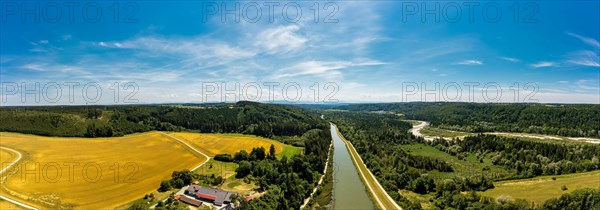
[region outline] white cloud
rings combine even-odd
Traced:
[[[551,67],[559,65],[557,64],[559,63],[544,61],[540,62],[534,64],[531,64],[532,67],[536,68]]]
[[[502,59],[510,62],[517,63],[515,62],[520,62],[520,59],[509,57],[500,57]]]
[[[600,43],[596,40],[592,38],[588,37],[586,37],[576,34],[568,32],[567,33],[567,34],[576,38],[577,38],[583,42],[587,44],[596,48],[600,48]]]
[[[579,51],[571,53],[567,56],[569,57],[567,61],[569,63],[578,65],[594,67],[600,67],[600,58],[595,52],[587,50],[582,50],[584,51]]]
[[[50,42],[47,40],[40,40],[39,43],[43,44],[47,44]]]
[[[265,30],[259,34],[256,38],[254,45],[262,48],[266,50],[266,52],[270,54],[285,53],[301,48],[308,40],[307,38],[297,33],[300,29],[300,27],[296,25],[290,25],[286,26],[281,26]]]
[[[482,65],[483,63],[482,61],[478,60],[466,60],[462,61],[455,64],[462,65]]]
[[[367,66],[383,65],[386,63],[375,61],[352,62],[346,61],[305,61],[295,65],[281,69],[274,77],[277,78],[284,78],[300,76],[310,75],[327,78],[332,78],[339,77],[343,74],[340,70],[352,67]]]

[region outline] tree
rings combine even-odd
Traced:
[[[234,158],[236,162],[239,162],[245,160],[249,160],[249,154],[244,150],[240,150],[239,152],[235,153]]]
[[[171,181],[173,182],[172,185],[173,187],[177,188],[181,188],[186,185],[182,179],[179,178]]]
[[[269,150],[269,159],[274,160],[276,159],[276,152],[275,147],[272,143]]]
[[[250,157],[254,160],[264,160],[266,158],[266,154],[265,149],[264,147],[261,147],[257,148],[253,148],[250,154]]]
[[[158,190],[160,192],[164,192],[170,190],[171,188],[170,182],[167,180],[163,180],[165,181],[162,181]]]
[[[193,179],[193,174],[191,171],[187,170],[183,170],[181,171],[174,171],[172,174],[172,180],[176,180],[178,179],[182,180],[184,185],[186,185],[191,184],[191,183]],[[178,188],[182,187],[184,186],[174,186]]]
[[[250,174],[252,169],[252,165],[250,162],[246,161],[243,161],[239,162],[239,167],[235,170],[236,172],[236,178],[243,178]]]

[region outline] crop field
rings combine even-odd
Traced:
[[[216,134],[190,133],[176,132],[170,134],[178,138],[189,141],[199,150],[209,156],[213,156],[217,154],[233,154],[241,150],[245,150],[249,153],[254,147],[264,147],[268,154],[271,143],[275,146],[276,153],[279,157],[284,156],[290,157],[301,152],[301,148],[287,145],[277,141],[261,137],[239,134]]]
[[[48,137],[11,133],[0,133],[1,146],[7,147],[21,151],[24,158],[7,173],[11,174],[2,185],[1,194],[6,196],[43,209],[62,209],[66,208],[83,209],[101,209],[111,208],[128,203],[156,190],[162,180],[168,179],[174,170],[190,169],[206,160],[205,157],[192,154],[182,144],[175,141],[158,132],[148,132],[121,137],[107,138],[78,138]],[[3,159],[6,154],[2,154]]]
[[[514,180],[498,182],[494,182],[495,188],[481,193],[483,195],[496,198],[500,196],[509,196],[515,199],[525,199],[540,204],[549,199],[558,197],[563,194],[568,193],[581,188],[600,188],[600,171],[592,171],[594,172],[579,173],[554,176],[545,176],[528,179]],[[566,186],[567,190],[560,189],[562,186]]]
[[[4,200],[0,200],[0,209],[5,210],[18,210],[25,209],[17,205]]]
[[[2,148],[0,148],[0,169],[1,169],[13,162],[13,161],[17,159],[18,156],[12,152]]]

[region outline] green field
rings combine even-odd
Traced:
[[[454,172],[447,172],[431,171],[430,175],[437,179],[443,179],[452,178],[456,176],[460,176],[467,177],[475,175],[481,175],[482,173],[489,178],[495,178],[507,175],[512,173],[503,168],[493,165],[488,156],[482,157],[483,163],[479,161],[479,158],[474,154],[470,154],[465,157],[464,160],[460,160],[456,157],[425,144],[411,144],[399,146],[413,155],[424,156],[434,158],[439,160],[443,160],[450,164],[454,170]],[[484,168],[490,169],[484,171]]]
[[[576,189],[585,188],[596,188],[600,189],[600,171],[595,171],[591,172],[579,173],[555,176],[544,176],[528,179],[513,180],[498,182],[494,182],[495,188],[480,193],[482,195],[496,198],[500,196],[509,196],[515,199],[525,199],[540,204],[549,199],[558,197],[563,194],[572,192]],[[562,190],[561,186],[566,186],[568,190]],[[554,177],[557,180],[553,180]]]
[[[423,135],[427,136],[436,137],[452,138],[459,137],[463,137],[468,135],[472,135],[474,133],[463,132],[448,130],[430,126],[427,126],[420,130],[420,131]]]

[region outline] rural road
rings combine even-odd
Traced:
[[[198,150],[183,140],[180,139],[176,137],[170,135],[164,132],[160,132],[163,134],[168,137],[177,141],[183,144],[189,148],[190,149],[206,157],[206,160],[190,170],[190,171],[194,171],[206,163],[210,160],[210,157],[202,152]],[[155,209],[157,205],[158,204],[155,204],[151,206],[150,209]],[[181,192],[184,191],[184,189],[181,189],[177,194],[183,193]],[[162,201],[162,202],[166,202],[168,198],[163,200]]]
[[[397,204],[380,184],[376,178],[364,163],[362,159],[352,144],[352,143],[345,139],[345,138],[339,131],[336,126],[336,131],[339,136],[344,142],[351,156],[353,161],[356,165],[359,173],[365,184],[369,190],[373,197],[377,205],[383,209],[397,209],[401,210],[402,208]],[[334,123],[330,125],[335,126]]]
[[[0,174],[4,172],[4,171],[8,169],[19,161],[22,157],[21,153],[15,150],[5,147],[0,147],[0,149],[4,149],[15,153],[18,156],[17,159],[12,162],[5,167],[0,170]],[[7,201],[22,207],[28,209],[38,210],[36,208],[20,202],[18,201],[13,200],[4,196],[0,195],[0,198]]]
[[[206,157],[207,159],[203,162],[197,166],[190,170],[190,171],[194,171],[206,163],[210,160],[210,157],[207,155],[198,150],[183,140],[179,139],[180,138],[175,137],[163,132],[160,132],[163,134],[185,145],[192,150]]]

